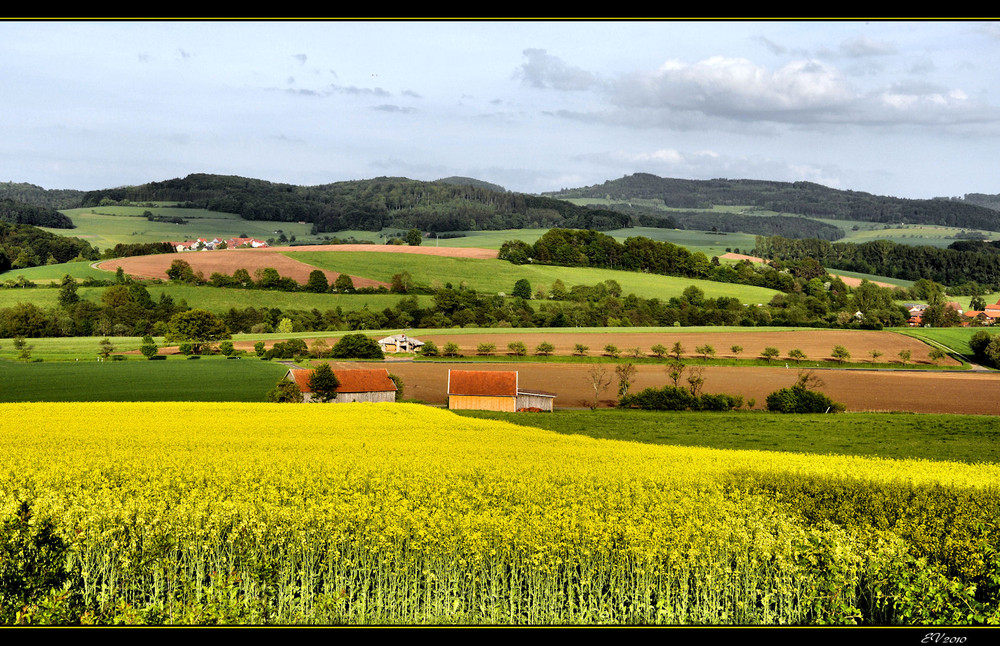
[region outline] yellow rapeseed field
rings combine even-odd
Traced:
[[[801,502],[782,502],[791,483],[818,482],[833,489],[921,491],[926,487],[984,495],[990,505],[1000,474],[997,466],[653,446],[561,435],[504,423],[459,417],[447,411],[413,404],[57,403],[0,405],[0,518],[14,517],[26,501],[35,520],[50,519],[67,547],[62,602],[83,623],[520,623],[800,624],[929,621],[971,599],[981,605],[962,619],[988,622],[993,605],[947,562],[921,578],[906,574],[932,557],[915,551],[898,518],[878,528],[808,516]],[[975,537],[982,557],[966,568],[981,578],[994,571],[995,522]],[[944,589],[945,609],[914,607],[913,597]],[[46,606],[35,601],[21,616],[39,618]]]

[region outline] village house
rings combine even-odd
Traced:
[[[394,402],[396,398],[397,388],[386,369],[355,369],[351,370],[332,370],[339,383],[333,403],[358,402]],[[294,382],[302,393],[304,402],[313,402],[313,393],[309,385],[310,377],[314,371],[306,369],[290,369],[285,377]]]
[[[517,371],[491,371],[449,370],[448,379],[448,409],[453,410],[484,410],[504,412],[513,412],[527,410],[552,411],[555,393],[538,390],[519,389]]]
[[[383,338],[378,341],[383,353],[416,352],[424,345],[424,342],[408,337],[404,333]]]
[[[225,240],[215,238],[210,240],[205,238],[197,238],[199,239],[179,242],[169,242],[177,252],[208,250],[213,250],[225,243],[226,248],[230,249],[239,248],[253,248],[266,247],[269,245],[264,241],[251,238],[232,238]]]

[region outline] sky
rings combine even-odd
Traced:
[[[462,175],[498,184],[511,191],[534,193],[599,184],[639,172],[682,179],[728,178],[815,182],[830,187],[907,198],[959,197],[969,193],[1000,194],[1000,177],[995,166],[1000,137],[1000,23],[977,21],[693,21],[687,20],[377,21],[32,21],[0,20],[0,182],[26,182],[50,189],[91,190],[166,180],[194,173],[218,173],[307,186],[390,175],[425,180]]]

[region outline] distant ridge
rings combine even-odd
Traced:
[[[687,180],[658,177],[647,173],[637,173],[596,185],[543,193],[549,197],[562,199],[585,198],[622,201],[633,200],[652,200],[661,202],[664,207],[679,209],[710,209],[715,206],[746,206],[765,211],[794,214],[814,218],[902,224],[927,224],[1000,231],[1000,212],[968,201],[941,198],[924,200],[880,196],[858,191],[834,189],[810,182],[786,182],[740,179]],[[604,208],[621,208],[611,204],[603,204]],[[675,217],[673,212],[657,212]]]

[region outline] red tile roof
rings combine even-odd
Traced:
[[[500,396],[517,397],[517,371],[479,371],[449,370],[448,395]]]
[[[335,391],[339,393],[374,392],[397,391],[395,384],[390,378],[386,369],[360,369],[356,370],[333,370],[340,384]],[[305,369],[290,369],[289,375],[303,393],[310,393],[309,380],[313,371]]]

